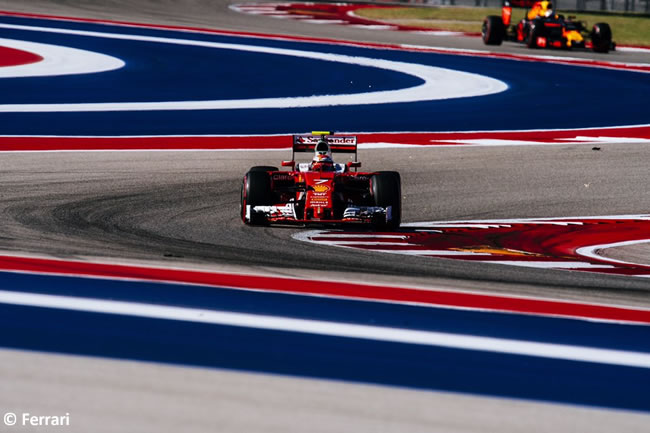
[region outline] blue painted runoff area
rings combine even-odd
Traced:
[[[471,350],[262,329],[49,308],[0,304],[0,347],[219,368],[387,385],[429,390],[438,390],[633,410],[650,412],[647,390],[650,385],[650,369]],[[601,323],[578,320],[346,300],[190,285],[71,277],[61,277],[2,272],[0,278],[1,290],[161,305],[375,326],[429,331],[650,353],[650,326]]]
[[[542,129],[565,129],[643,124],[649,121],[647,110],[640,110],[637,102],[650,97],[650,81],[644,73],[535,62],[456,55],[366,48],[329,44],[271,40],[257,38],[134,28],[84,23],[73,23],[0,16],[0,23],[67,28],[108,33],[119,33],[340,54],[434,66],[483,75],[503,81],[509,86],[508,90],[493,95],[422,102],[300,108],[146,111],[118,112],[30,113],[0,113],[0,122],[6,135],[146,135],[255,134],[306,132],[321,124],[340,131],[368,132],[387,131],[440,131]],[[109,72],[67,76],[0,79],[0,104],[96,102],[134,102],[241,99],[343,94],[406,88],[420,84],[421,80],[411,75],[378,68],[272,54],[161,43],[10,29],[3,29],[3,37],[68,46],[106,54],[125,60],[126,67]]]

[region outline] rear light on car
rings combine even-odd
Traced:
[[[538,37],[536,43],[537,46],[541,48],[545,48],[547,45],[547,39],[544,37]]]

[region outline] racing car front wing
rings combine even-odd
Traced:
[[[346,208],[341,219],[322,219],[314,218],[308,219],[298,218],[294,203],[288,203],[284,205],[260,206],[256,206],[246,205],[245,219],[250,222],[264,220],[269,223],[306,224],[312,223],[319,224],[333,224],[352,223],[371,224],[379,221],[388,222],[392,221],[392,206],[385,207],[367,206],[351,206]]]

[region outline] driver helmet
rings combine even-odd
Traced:
[[[543,1],[542,0],[541,5],[542,10],[541,11],[544,17],[550,17],[554,15],[553,7],[552,3],[549,1]]]
[[[315,149],[315,153],[314,157],[312,161],[312,170],[319,171],[333,171],[334,165],[331,155],[331,151],[329,146],[327,142],[322,140],[317,143]]]

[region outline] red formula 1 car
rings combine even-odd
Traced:
[[[485,18],[482,28],[482,39],[486,45],[500,45],[503,40],[509,40],[525,44],[529,48],[558,48],[563,49],[586,48],[588,39],[594,52],[606,53],[616,48],[616,44],[612,40],[612,32],[610,26],[606,23],[596,23],[589,32],[587,24],[572,17],[565,17],[554,12],[551,0],[503,0],[502,16],[489,16]],[[523,19],[515,25],[511,25],[512,6],[528,8]]]
[[[244,223],[252,225],[285,224],[364,224],[376,230],[396,230],[401,224],[401,182],[399,173],[393,171],[357,172],[362,163],[357,161],[357,137],[317,131],[307,135],[293,135],[292,160],[282,162],[282,166],[289,167],[289,171],[281,171],[274,167],[264,166],[252,167],[244,176],[241,191],[241,217]],[[354,160],[344,164],[337,164],[331,159],[332,152],[354,153]],[[314,152],[312,162],[295,163],[295,152]]]

